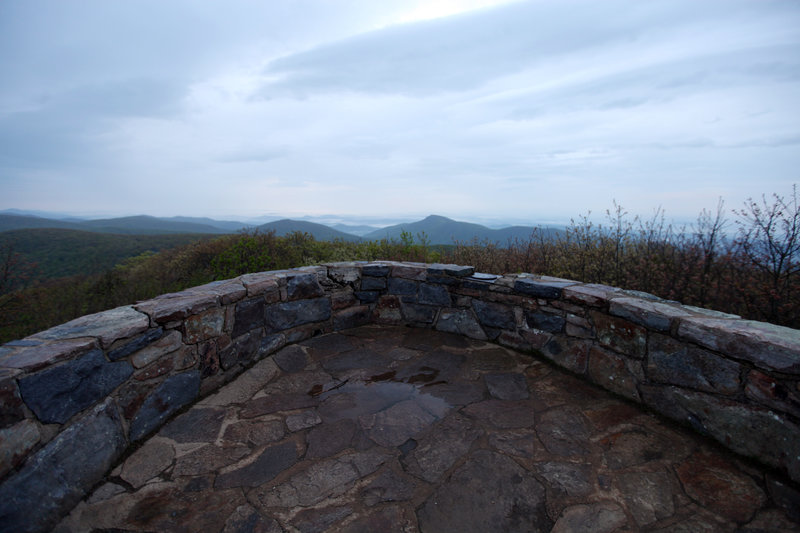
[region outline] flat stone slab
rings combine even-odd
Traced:
[[[488,343],[437,331],[372,325],[317,337],[278,352],[164,426],[107,476],[105,482],[74,508],[55,530],[60,533],[84,531],[457,531],[461,532],[550,531],[794,531],[800,527],[793,503],[800,501],[800,492],[694,434],[663,421],[536,358]]]

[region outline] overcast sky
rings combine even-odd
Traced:
[[[790,193],[800,174],[800,1],[610,0],[505,2],[494,0],[228,0],[215,2],[191,0],[1,0],[0,5],[0,208],[38,209],[78,214],[228,216],[341,214],[412,219],[434,213],[465,220],[554,221],[608,209],[614,199],[631,212],[646,215],[661,205],[671,217],[695,217],[702,208],[714,208],[720,195],[730,207],[739,207],[746,197]]]

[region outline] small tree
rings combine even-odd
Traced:
[[[711,281],[712,268],[715,264],[719,253],[724,229],[727,224],[724,208],[724,201],[719,197],[716,214],[712,215],[710,211],[703,209],[697,220],[695,236],[701,257],[701,263],[698,302],[701,307],[706,305]]]
[[[15,251],[13,243],[9,242],[0,246],[0,295],[5,295],[21,287],[29,279],[30,275],[35,268],[35,264],[25,260],[20,254]]]
[[[767,284],[765,292],[768,308],[768,318],[773,321],[790,318],[781,316],[782,307],[789,302],[796,276],[800,271],[800,212],[797,195],[797,187],[793,184],[791,197],[787,199],[774,193],[771,204],[763,195],[760,203],[750,198],[746,201],[743,209],[734,212],[739,217],[737,245],[749,263],[762,273]]]

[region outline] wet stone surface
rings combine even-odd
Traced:
[[[765,473],[707,443],[532,357],[455,334],[397,327],[367,326],[314,338],[285,348],[167,424],[109,474],[108,478],[64,519],[55,531],[221,531],[226,532],[427,531],[431,532],[572,531],[794,531],[800,527],[772,502]]]

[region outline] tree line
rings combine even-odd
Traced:
[[[589,214],[574,219],[560,236],[537,228],[527,240],[517,239],[502,246],[488,242],[458,242],[450,246],[430,246],[426,235],[404,233],[400,239],[364,242],[318,241],[306,233],[297,232],[280,238],[273,232],[247,232],[199,241],[156,253],[147,252],[128,259],[104,273],[56,279],[21,288],[30,269],[12,249],[0,250],[0,342],[22,337],[82,315],[92,313],[220,279],[226,279],[250,272],[281,269],[326,262],[376,259],[467,264],[487,273],[529,272],[647,292],[668,299],[800,329],[800,216],[796,186],[788,197],[776,195],[748,201],[729,218],[721,199],[714,211],[702,210],[694,224],[676,227],[666,221],[665,213],[659,209],[649,218],[631,217],[623,207],[615,203],[601,223],[594,223]]]

